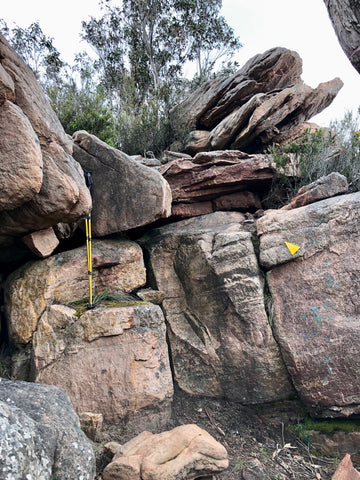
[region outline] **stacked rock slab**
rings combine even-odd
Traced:
[[[331,198],[287,211],[270,211],[257,221],[257,226],[260,237],[260,262],[269,270],[268,281],[274,304],[274,331],[295,388],[312,414],[324,417],[338,417],[360,413],[360,393],[358,339],[360,334],[359,311],[360,265],[358,253],[360,246],[360,192]],[[300,247],[293,255],[284,242],[290,243]]]
[[[165,320],[159,306],[137,302],[128,306],[124,303],[121,307],[96,308],[87,312],[77,319],[74,310],[62,305],[52,305],[40,318],[37,330],[34,334],[32,352],[36,382],[56,385],[67,392],[77,412],[92,412],[102,415],[106,423],[127,425],[138,432],[144,429],[164,427],[170,418],[173,390],[166,338]]]
[[[94,136],[84,131],[74,133],[74,156],[86,172],[91,172],[94,183],[91,188],[93,203],[92,220],[93,236],[99,237],[118,232],[124,231],[151,223],[160,218],[169,216],[171,212],[171,192],[169,186],[160,173],[156,170],[141,164],[124,153],[109,146]]]
[[[168,326],[168,334],[175,378],[181,388],[192,394],[226,398],[248,404],[265,402],[286,398],[292,390],[265,312],[263,292],[263,282],[254,250],[251,228],[241,213],[219,212],[182,221],[150,232],[144,240],[144,247],[148,252],[153,286],[164,292],[165,297],[162,304]]]
[[[163,166],[160,171],[169,184],[171,189],[173,200],[172,212],[173,216],[184,218],[199,215],[211,213],[218,211],[240,211],[244,212],[255,211],[261,207],[261,196],[267,192],[275,175],[276,167],[270,155],[250,155],[237,150],[218,151],[198,153],[193,159],[181,159],[172,161]]]
[[[146,302],[133,300],[113,304],[106,308],[97,308],[87,311],[78,318],[74,309],[69,307],[69,303],[88,296],[87,259],[85,246],[74,250],[55,255],[45,260],[29,263],[9,276],[5,288],[6,306],[10,339],[16,350],[12,358],[12,375],[17,378],[60,386],[67,392],[77,412],[90,412],[103,415],[105,422],[121,423],[126,420],[136,428],[159,428],[169,419],[173,389],[165,333],[165,321],[160,307]],[[145,286],[146,276],[141,248],[134,242],[122,240],[93,241],[93,274],[94,284],[98,293],[107,290],[112,293],[131,292]]]
[[[22,235],[31,231],[47,228],[59,222],[73,222],[85,216],[91,206],[91,199],[85,183],[80,165],[72,157],[72,142],[68,138],[40,86],[31,71],[9,45],[4,38],[0,36],[0,193],[0,242]]]
[[[189,136],[184,152],[192,154],[205,150],[238,149],[249,153],[265,151],[268,145],[293,136],[292,131],[299,133],[301,125],[329,105],[343,86],[342,82],[338,77],[331,81],[322,83],[315,89],[304,84],[300,77],[302,72],[302,61],[297,53],[284,48],[276,47],[253,57],[238,71],[228,78],[209,81],[200,87],[179,105],[178,109],[187,121],[194,129]]]

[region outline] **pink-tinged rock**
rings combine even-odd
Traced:
[[[168,184],[158,171],[137,162],[124,153],[117,150],[84,131],[74,133],[74,156],[86,171],[91,172],[94,183],[91,188],[93,201],[92,217],[93,221],[93,235],[97,237],[104,236],[112,233],[124,231],[151,223],[160,218],[167,217],[171,214],[171,192]]]
[[[349,237],[357,237],[360,231],[360,226],[356,221],[360,212],[360,192],[344,195],[319,201],[296,209],[286,210],[269,210],[257,222],[257,230],[260,237],[260,263],[268,269],[301,257],[306,259],[325,250],[337,252],[339,243],[346,243]],[[284,242],[291,243],[300,246],[299,250],[292,255]]]
[[[2,65],[0,63],[0,104],[4,103],[4,101],[9,100],[12,102],[15,100],[15,86],[13,81],[11,77],[6,71]]]
[[[1,64],[14,83],[15,89],[15,103],[19,106],[30,122],[40,141],[40,145],[45,145],[51,142],[57,143],[63,147],[67,153],[72,154],[72,142],[67,136],[60,122],[52,108],[42,88],[29,67],[25,64],[21,58],[10,46],[3,36],[0,35],[0,44]]]
[[[253,211],[257,210],[261,208],[261,203],[259,197],[255,193],[247,191],[243,191],[221,196],[213,200],[214,211],[224,211],[239,210],[244,212]]]
[[[149,256],[149,265],[153,286],[164,292],[165,297],[162,304],[166,319],[175,378],[181,389],[192,394],[226,398],[246,404],[252,404],[286,398],[292,390],[288,377],[266,315],[263,294],[263,280],[254,250],[251,230],[253,225],[249,225],[244,214],[232,212],[217,212],[212,214],[185,220],[154,230],[144,244]]]
[[[348,454],[347,454],[340,463],[335,473],[332,478],[332,480],[360,480],[360,474],[353,466],[350,455]]]
[[[43,178],[43,161],[39,141],[29,121],[18,106],[8,101],[6,101],[0,105],[0,210],[11,210],[31,200],[40,190]]]
[[[52,109],[46,96],[32,72],[0,34],[0,62],[2,66],[0,84],[0,110],[11,111],[10,125],[4,125],[5,131],[0,132],[1,137],[11,134],[10,138],[1,139],[2,145],[6,150],[6,154],[11,160],[8,167],[13,168],[16,162],[18,180],[10,185],[9,171],[5,170],[7,182],[11,188],[7,194],[10,198],[14,189],[14,205],[10,201],[7,209],[1,204],[0,221],[0,242],[8,241],[12,237],[18,237],[33,231],[47,228],[59,222],[74,222],[86,216],[91,206],[91,198],[85,183],[83,173],[80,166],[72,157],[72,143],[66,134]],[[19,197],[19,187],[23,182],[26,187]],[[13,135],[9,129],[16,130],[17,125],[21,129]],[[6,99],[11,100],[15,105],[10,106]],[[36,152],[40,145],[41,152]]]
[[[39,320],[44,311],[53,303],[66,304],[89,296],[88,272],[86,246],[60,253],[44,260],[29,263],[12,273],[8,278],[6,285],[5,300],[10,337],[15,344],[20,345],[30,342]],[[99,293],[106,289],[110,292],[130,292],[145,285],[146,281],[146,275],[141,248],[135,242],[120,240],[94,240],[92,244],[93,264],[93,280],[94,292]]]
[[[185,151],[193,154],[200,151],[227,149],[239,149],[250,153],[265,152],[269,145],[296,136],[299,132],[299,126],[330,105],[344,84],[339,78],[320,84],[314,89],[304,84],[300,77],[303,63],[297,53],[283,48],[274,48],[252,58],[237,72],[224,80],[216,79],[205,83],[194,92],[177,107],[191,126],[196,129],[190,135],[184,147]]]
[[[244,190],[260,190],[266,188],[274,177],[275,168],[270,156],[262,155],[251,155],[238,151],[221,151],[217,152],[198,153],[193,160],[176,160],[165,165],[161,168],[161,172],[169,184],[171,189],[174,203],[193,203],[211,200],[224,195]]]
[[[296,127],[319,113],[331,103],[344,84],[338,77],[333,80],[320,84],[315,90],[301,82],[284,89],[277,93],[270,93],[262,96],[254,110],[250,109],[250,113],[245,111],[244,115],[248,114],[247,118],[238,118],[239,128],[235,128],[237,123],[232,128],[236,130],[229,136],[228,132],[221,130],[218,134],[226,137],[228,141],[222,140],[223,147],[255,152],[260,151],[265,151],[266,146],[274,142],[276,137]],[[212,144],[214,149],[218,148],[215,143],[217,137],[212,133]],[[217,130],[222,125],[217,125]]]
[[[177,427],[172,430],[155,435],[149,432],[144,432],[122,446],[120,451],[116,453],[113,460],[105,469],[103,473],[103,480],[160,480],[181,480],[185,478],[190,480],[218,473],[228,468],[228,456],[225,448],[204,430],[197,426],[189,424]]]
[[[173,387],[167,347],[165,322],[160,306],[148,304],[139,305],[103,308],[99,307],[86,312],[79,319],[74,316],[75,310],[61,305],[52,305],[40,318],[37,329],[33,336],[32,355],[34,366],[33,374],[36,382],[55,385],[67,392],[77,412],[95,412],[102,415],[106,423],[121,424],[129,424],[138,431],[145,428],[161,428],[169,421]]]
[[[216,79],[205,83],[182,102],[179,107],[182,114],[188,119],[188,123],[210,130],[237,107],[242,105],[257,93],[274,91],[296,83],[300,77],[302,70],[302,61],[297,53],[284,48],[277,47],[256,55],[246,62],[242,68],[231,76],[225,79]]]
[[[360,247],[360,193],[330,198],[293,210],[278,212],[271,212],[257,221],[260,234],[260,260],[272,270],[268,274],[268,282],[273,301],[274,313],[273,323],[275,336],[281,349],[283,358],[296,390],[312,415],[323,417],[344,417],[360,413],[360,363],[356,339],[360,337],[360,330],[358,301],[360,286],[360,261],[357,253]],[[286,241],[297,245],[301,248],[292,256],[284,243]]]
[[[214,212],[214,208],[211,201],[203,201],[205,202],[187,203],[175,203],[172,208],[172,216],[176,217],[185,218],[209,214]]]
[[[346,177],[337,172],[333,172],[330,174],[322,177],[308,185],[300,188],[296,196],[291,201],[291,208],[297,208],[324,199],[347,192],[348,190],[348,183]]]
[[[41,258],[45,258],[51,255],[56,248],[59,244],[59,241],[52,227],[47,229],[36,231],[22,238],[22,240],[29,249],[37,256]]]
[[[205,130],[194,130],[188,135],[184,149],[187,154],[194,155],[199,152],[208,151],[210,144],[210,132]]]

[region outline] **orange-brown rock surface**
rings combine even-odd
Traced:
[[[91,198],[85,183],[80,165],[72,157],[72,142],[66,135],[37,80],[31,71],[9,45],[4,38],[0,35],[0,156],[0,242],[9,237],[19,236],[31,231],[47,228],[59,222],[73,222],[85,216],[91,206]]]

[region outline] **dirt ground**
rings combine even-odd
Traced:
[[[309,446],[290,432],[286,426],[290,423],[295,424],[301,420],[302,408],[296,401],[290,401],[275,405],[270,405],[252,408],[223,400],[217,400],[190,396],[177,389],[173,406],[172,420],[168,430],[178,425],[194,423],[204,429],[226,447],[229,457],[229,468],[225,471],[207,479],[210,480],[330,480],[336,469],[340,459],[335,456],[331,458],[316,455]],[[102,443],[94,446],[97,453],[98,475],[98,480],[102,470],[111,459],[104,456],[103,444],[107,440],[113,440],[123,444],[130,439],[128,435],[114,435],[114,429],[111,433],[104,433]]]

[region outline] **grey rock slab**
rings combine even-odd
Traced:
[[[55,387],[22,382],[14,382],[0,378],[0,476],[5,479],[26,480],[62,480],[66,479],[79,480],[93,480],[95,476],[95,460],[93,451],[90,443],[80,428],[79,420],[65,392]]]

